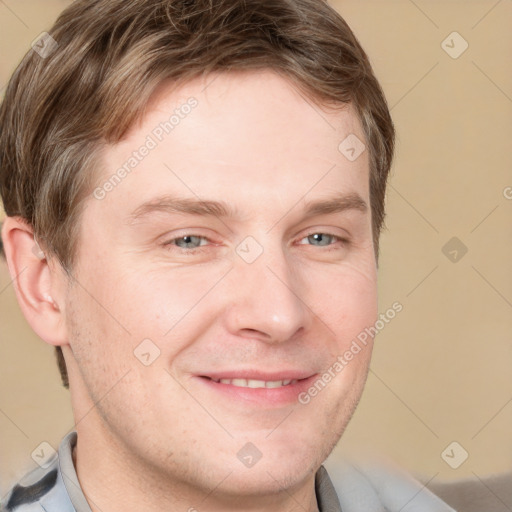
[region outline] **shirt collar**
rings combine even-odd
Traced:
[[[62,480],[68,495],[76,512],[92,512],[79,483],[73,461],[72,453],[77,441],[77,432],[72,430],[61,442],[59,448],[59,472],[62,476]]]

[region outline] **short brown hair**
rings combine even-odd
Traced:
[[[393,156],[395,132],[384,94],[372,70],[368,57],[347,24],[338,13],[323,0],[75,0],[59,17],[39,47],[49,50],[46,55],[33,49],[28,52],[12,76],[0,109],[0,191],[7,216],[20,216],[28,221],[46,253],[57,258],[69,275],[75,263],[79,222],[84,202],[93,189],[93,166],[101,145],[119,142],[136,120],[140,120],[151,95],[165,79],[180,83],[214,71],[272,69],[290,80],[316,105],[337,107],[350,103],[354,105],[363,127],[370,160],[369,184],[374,248],[378,262],[380,232],[383,225],[386,183]],[[63,384],[68,387],[66,369],[61,350],[56,348]]]

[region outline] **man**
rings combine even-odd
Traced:
[[[11,79],[0,112],[0,160],[1,192],[7,217],[1,233],[19,304],[30,325],[43,340],[56,347],[63,383],[70,389],[75,425],[48,466],[13,488],[5,502],[5,510],[151,511],[340,511],[340,503],[323,463],[339,440],[361,396],[371,356],[372,338],[355,346],[356,337],[377,319],[377,269],[379,233],[383,222],[385,186],[393,155],[394,129],[383,94],[361,46],[340,16],[323,1],[75,0],[26,57]],[[451,510],[432,496],[430,510]],[[357,502],[342,509],[357,510]]]

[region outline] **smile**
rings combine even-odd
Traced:
[[[266,409],[279,408],[297,404],[299,394],[305,391],[312,385],[318,374],[309,375],[304,371],[291,370],[273,373],[275,374],[253,371],[234,371],[218,372],[214,375],[197,375],[194,381],[199,383],[208,395],[208,400],[220,400],[231,409],[238,404],[243,411],[248,407],[260,407]]]
[[[290,385],[291,384],[295,384],[299,380],[294,379],[271,381],[258,380],[250,379],[217,379],[211,378],[211,380],[221,384],[226,384],[238,387],[249,388],[277,388]]]

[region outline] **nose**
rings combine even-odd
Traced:
[[[308,304],[307,289],[298,272],[292,268],[291,264],[282,249],[273,251],[265,250],[255,261],[249,263],[236,255],[234,267],[224,285],[229,287],[228,296],[230,298],[225,317],[227,330],[233,335],[254,338],[273,344],[285,342],[298,335],[300,331],[307,329],[311,322],[313,313]]]

